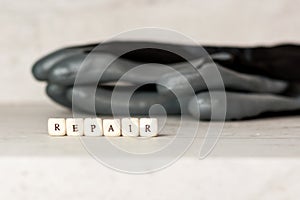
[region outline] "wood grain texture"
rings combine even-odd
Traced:
[[[91,157],[77,137],[50,137],[47,133],[47,121],[50,116],[65,117],[71,117],[72,113],[53,104],[25,105],[19,106],[0,105],[1,114],[0,119],[1,124],[0,139],[0,173],[3,183],[0,190],[0,199],[30,199],[34,198],[49,199],[98,199],[102,197],[117,199],[124,199],[124,195],[131,199],[186,199],[193,199],[197,198],[208,199],[295,199],[299,196],[300,152],[299,117],[283,117],[226,123],[219,141],[212,153],[204,160],[198,160],[199,147],[204,136],[208,123],[201,122],[199,132],[190,150],[181,158],[171,166],[156,173],[141,175],[130,175],[117,172],[104,166]],[[148,151],[153,147],[166,144],[172,139],[179,121],[178,117],[171,117],[164,129],[165,136],[152,138],[148,140],[137,140],[130,137],[109,137],[112,142],[122,141],[124,148],[140,144]],[[93,139],[104,140],[108,137],[84,137]],[[112,188],[118,188],[118,192],[112,192]],[[149,189],[145,185],[151,185],[151,193]],[[182,136],[181,140],[189,139]],[[196,123],[192,119],[189,123]]]

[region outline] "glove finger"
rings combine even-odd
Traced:
[[[193,45],[178,44],[166,43],[155,42],[145,41],[113,41],[111,42],[102,43],[100,47],[96,48],[94,52],[107,53],[117,55],[122,55],[122,58],[138,62],[147,63],[155,63],[168,64],[181,62],[198,58],[203,56],[207,54],[201,46]]]
[[[217,64],[217,69],[214,64],[210,63],[202,64],[198,59],[199,65],[195,65],[199,67],[198,71],[187,66],[185,70],[178,71],[182,76],[178,76],[178,72],[177,73],[170,73],[163,76],[161,78],[157,83],[159,85],[163,85],[166,87],[159,87],[157,88],[159,92],[166,92],[166,90],[172,90],[173,92],[180,93],[184,94],[187,88],[191,87],[197,92],[209,89],[214,90],[219,90],[223,88],[223,84],[226,89],[231,90],[243,91],[259,93],[281,93],[288,87],[288,83],[285,81],[277,80],[266,77],[255,75],[245,74],[234,71],[223,67]],[[220,73],[221,79],[219,76]]]
[[[118,106],[118,108],[114,108],[115,114],[127,114],[122,112],[124,109],[129,111],[130,114],[139,114],[144,115],[148,114],[150,109],[152,105],[159,104],[163,106],[167,114],[176,114],[180,113],[180,107],[178,102],[173,94],[165,95],[160,95],[156,92],[145,91],[135,92],[131,97],[128,106],[124,98],[131,91],[125,87],[119,94],[121,98],[117,99],[114,99],[114,105]],[[94,92],[93,88],[88,86],[81,86],[75,88],[69,89],[67,93],[67,97],[70,102],[73,98],[73,105],[80,110],[90,113],[94,112],[93,108],[90,108],[86,105],[90,105],[91,101],[95,101],[95,109],[97,114],[112,114],[112,108],[111,110],[112,102],[111,98],[112,94],[112,90],[106,89],[101,87],[97,88],[95,96],[93,96]]]
[[[255,75],[245,74],[234,71],[223,67],[219,65],[218,64],[218,69],[219,69],[226,88],[237,90],[253,92],[260,93],[282,93],[288,86],[288,82],[280,80],[273,79],[266,77]],[[210,74],[209,70],[205,72],[206,68],[202,69],[204,70],[203,74]],[[206,67],[209,68],[209,66]]]
[[[63,106],[71,108],[72,106],[71,101],[67,99],[67,93],[68,87],[63,86],[54,84],[52,84],[51,83],[47,85],[46,90],[47,95],[54,101],[59,104]]]
[[[251,117],[255,117],[263,113],[270,112],[293,111],[300,109],[300,103],[299,99],[295,98],[291,98],[277,95],[261,94],[250,94],[231,92],[226,92],[227,105],[226,106],[226,115],[225,120],[238,120]],[[224,113],[217,111],[224,111],[224,110],[221,98],[223,97],[221,92],[217,91],[209,92],[199,93],[196,97],[192,98],[189,104],[188,110],[193,116],[198,118],[200,113],[200,120],[212,120],[214,121],[223,120]],[[213,117],[211,111],[213,107],[216,112]],[[215,99],[211,101],[210,95],[214,95]],[[194,107],[197,105],[197,108]]]
[[[49,81],[56,84],[69,86],[74,84],[76,78],[77,84],[85,85],[89,84],[113,82],[117,81],[129,70],[133,69],[134,70],[127,74],[121,80],[126,82],[142,84],[150,82],[156,82],[158,78],[170,71],[168,67],[160,64],[152,63],[136,68],[134,68],[143,64],[141,63],[119,58],[111,54],[99,53],[92,53],[87,58],[85,54],[79,55],[74,55],[67,57],[55,64],[49,73]],[[182,67],[178,65],[174,65],[175,68]]]
[[[93,49],[93,53],[104,53],[116,55],[121,55],[122,58],[138,62],[145,63],[158,63],[167,64],[181,62],[185,61],[185,59],[195,59],[201,57],[201,55],[205,55],[204,49],[199,46],[176,44],[160,43],[156,42],[136,41],[115,41],[111,42],[102,43],[100,47],[96,48],[99,44],[93,44],[77,46],[69,47],[60,49],[49,54],[43,57],[36,62],[33,66],[32,70],[34,77],[38,80],[48,80],[48,73],[54,64],[63,59],[72,55],[83,54],[89,54]]]
[[[73,55],[83,54],[84,52],[92,50],[95,46],[94,44],[90,44],[92,45],[78,46],[60,49],[49,54],[45,56],[40,59],[33,65],[32,72],[35,78],[42,81],[48,80],[48,74],[54,64],[65,58],[70,56]]]

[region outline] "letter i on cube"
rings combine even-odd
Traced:
[[[121,120],[122,124],[122,135],[125,136],[131,136],[135,137],[139,136],[139,119],[137,118],[124,118]]]

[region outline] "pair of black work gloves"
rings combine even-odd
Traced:
[[[291,44],[268,47],[238,47],[196,46],[139,41],[116,41],[101,44],[101,48],[93,50],[98,44],[71,47],[60,49],[43,57],[35,63],[32,70],[34,77],[38,80],[47,82],[46,92],[51,99],[65,107],[72,108],[72,99],[77,98],[83,101],[94,97],[96,114],[112,114],[111,105],[111,99],[113,88],[108,84],[116,81],[129,70],[141,64],[154,63],[165,64],[178,71],[188,80],[197,96],[184,96],[187,100],[185,108],[181,108],[174,94],[167,91],[176,91],[180,94],[185,95],[186,85],[182,83],[182,79],[175,73],[170,73],[160,69],[159,65],[151,66],[151,64],[147,66],[151,70],[157,71],[156,75],[137,77],[132,76],[126,79],[130,84],[141,84],[144,80],[164,85],[164,88],[154,84],[148,84],[141,87],[134,93],[130,100],[129,105],[130,114],[135,115],[148,114],[150,107],[155,104],[161,104],[168,114],[179,114],[183,111],[203,120],[220,120],[221,116],[211,114],[212,107],[217,108],[223,106],[218,99],[211,100],[211,95],[221,93],[222,85],[212,83],[209,91],[203,80],[212,80],[216,78],[209,70],[213,65],[205,55],[200,53],[204,48],[215,63],[223,80],[227,99],[225,120],[232,120],[257,117],[265,113],[287,113],[300,110],[300,87],[297,81],[300,79],[300,46]],[[87,64],[91,69],[87,74],[86,79],[74,89],[75,80],[82,63],[86,58],[88,54],[92,55]],[[107,60],[115,60],[105,71],[99,81],[92,71],[106,67]],[[97,90],[95,96],[91,95],[88,88],[95,86],[97,80]],[[90,112],[83,103],[76,105],[82,111]],[[116,100],[119,107],[128,106],[125,102]],[[186,70],[191,66],[189,62],[193,63],[197,70]],[[171,52],[181,52],[184,58],[176,54]],[[126,93],[128,85],[121,92]],[[128,53],[127,49],[137,49]],[[119,57],[121,52],[127,52]],[[198,105],[192,107],[188,104]]]

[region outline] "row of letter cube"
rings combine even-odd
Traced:
[[[158,124],[156,118],[133,118],[111,119],[91,118],[81,119],[83,118],[66,118],[68,119],[60,118],[48,118],[48,131],[49,135],[54,136],[63,136],[67,134],[69,136],[122,136],[133,136],[152,137],[158,135]]]

